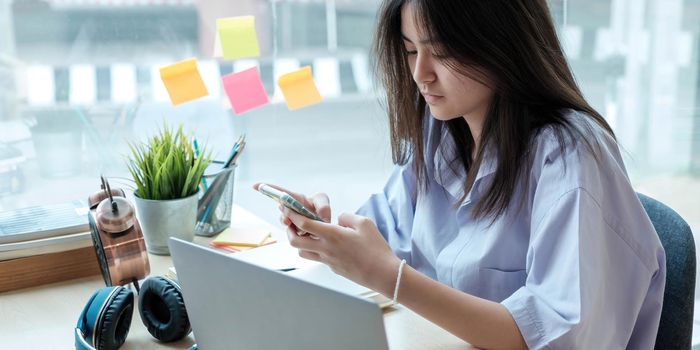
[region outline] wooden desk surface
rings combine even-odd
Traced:
[[[74,349],[73,331],[79,315],[88,299],[95,290],[105,285],[100,275],[58,283],[0,294],[0,343],[4,349]],[[390,349],[475,349],[461,340],[402,306],[385,310],[384,319]],[[192,333],[184,339],[173,343],[160,343],[148,333],[140,318],[139,311],[135,308],[129,333],[126,342],[120,349],[186,349],[195,342]],[[233,212],[233,227],[266,227],[272,230],[273,234],[278,241],[277,245],[288,247],[286,237],[280,229],[265,222],[246,210],[236,206]],[[152,275],[163,275],[172,264],[170,256],[149,255]],[[261,247],[249,251],[238,253],[242,257],[253,257],[269,247]],[[195,242],[206,244],[210,239],[196,237]],[[296,257],[296,252],[290,255],[281,259]],[[289,262],[269,262],[284,264]]]

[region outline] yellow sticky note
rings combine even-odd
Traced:
[[[227,246],[230,247],[236,250],[241,251],[252,249],[258,247],[256,246],[250,246],[232,245]],[[264,246],[269,244],[276,243],[276,240],[270,236],[264,240],[259,246]]]
[[[265,240],[271,236],[270,231],[262,229],[251,229],[227,228],[212,241],[212,244],[219,245],[225,245],[247,247],[254,247],[259,246],[265,242]]]
[[[236,59],[248,57],[258,57],[260,54],[255,26],[254,16],[241,16],[235,17],[217,19],[217,28],[224,59]]]
[[[278,80],[278,84],[286,101],[287,105],[290,110],[294,110],[312,105],[321,102],[322,98],[317,88],[312,76],[311,66],[305,66],[298,70],[281,76]]]
[[[173,104],[176,105],[202,97],[207,96],[208,92],[197,67],[196,59],[192,58],[187,60],[181,61],[172,65],[161,68],[160,71],[161,78],[167,90]]]

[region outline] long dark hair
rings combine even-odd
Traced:
[[[614,133],[603,117],[588,104],[577,85],[562,51],[546,0],[384,0],[378,15],[379,21],[375,36],[372,56],[375,71],[385,90],[394,163],[404,165],[412,158],[421,188],[427,188],[424,152],[424,114],[426,103],[413,80],[408,63],[401,31],[401,9],[405,4],[412,4],[419,32],[436,43],[433,48],[439,56],[450,57],[445,62],[449,68],[479,80],[480,73],[488,74],[494,81],[494,95],[481,132],[480,143],[473,161],[471,155],[475,146],[469,127],[464,118],[455,118],[446,122],[447,128],[456,143],[457,159],[449,164],[464,167],[466,176],[462,198],[458,202],[463,201],[473,184],[482,160],[485,144],[494,143],[498,162],[491,186],[475,204],[474,217],[491,216],[495,219],[505,211],[519,180],[528,185],[529,171],[522,171],[531,159],[530,149],[535,135],[546,125],[557,125],[562,127],[553,128],[562,152],[568,146],[565,135],[575,142],[582,139],[592,151],[595,141],[585,137],[593,131],[592,120],[614,137]],[[587,120],[582,123],[568,117],[567,110],[581,111]]]

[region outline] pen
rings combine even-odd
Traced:
[[[195,227],[195,232],[198,232],[205,235],[210,232],[211,226],[211,225],[205,221],[204,220],[208,219],[209,208],[206,209],[208,210],[204,213],[207,217],[208,218],[203,218],[202,221],[198,221]]]
[[[230,169],[226,169],[220,171],[208,191],[207,190],[198,202],[197,215],[198,221],[205,223],[208,222],[209,217],[212,213],[211,212],[218,204],[221,198],[226,185],[227,180],[231,170]]]
[[[277,269],[277,271],[286,272],[292,271],[297,269],[295,268],[291,267],[293,268],[287,268]]]
[[[200,154],[200,152],[197,140],[195,138],[193,141],[193,147],[195,152],[195,156],[198,158]]]
[[[234,156],[230,165],[235,165],[237,161],[237,160],[242,153],[245,147],[246,143],[246,141],[243,141],[240,146],[237,150],[235,155]]]
[[[229,156],[224,164],[224,168],[225,168],[229,167],[232,163],[233,159],[237,152],[239,148],[241,143],[245,140],[245,134],[242,134],[234,144],[234,145]]]
[[[199,158],[200,154],[200,151],[196,137],[193,141],[193,145],[195,153],[196,158]],[[203,188],[204,191],[207,191],[208,187],[206,179],[204,175],[203,174],[201,181]]]
[[[245,136],[243,136],[243,138],[238,140],[237,142],[234,146],[232,153],[226,164],[226,168],[232,165],[235,161],[236,155],[239,154],[240,150],[242,146],[245,142]]]

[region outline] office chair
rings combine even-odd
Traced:
[[[652,198],[638,193],[638,196],[654,227],[666,252],[666,280],[661,318],[654,349],[690,349],[692,337],[694,302],[696,271],[696,260],[694,239],[689,225],[671,208]]]

